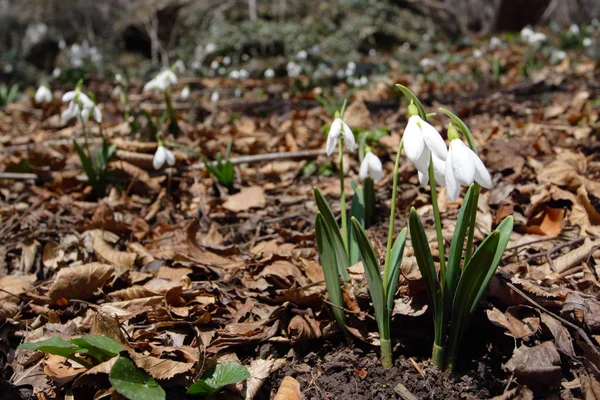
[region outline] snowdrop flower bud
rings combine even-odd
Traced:
[[[153,161],[153,166],[155,170],[161,169],[166,162],[170,166],[175,166],[175,157],[173,153],[162,145],[159,145],[154,156]]]
[[[340,117],[336,117],[331,125],[326,144],[326,151],[328,156],[332,155],[336,147],[338,142],[338,138],[341,134],[346,145],[347,150],[353,151],[355,147],[355,141],[354,136],[351,129]]]
[[[576,24],[572,24],[569,29],[569,33],[573,35],[579,35],[580,33],[580,29],[578,25]]]
[[[378,181],[382,178],[383,174],[383,170],[381,161],[376,155],[369,151],[365,155],[360,166],[359,174],[362,181],[364,181],[368,177],[372,178],[374,181]]]
[[[457,200],[460,194],[460,185],[469,186],[473,183],[476,182],[483,187],[488,189],[492,187],[491,177],[485,166],[479,157],[475,152],[462,142],[455,128],[451,126],[448,130],[448,134],[450,141],[450,146],[445,166],[445,179],[449,198],[453,202]]]
[[[588,37],[587,37],[583,39],[582,44],[585,47],[590,47],[592,44],[592,40]]]
[[[35,94],[35,102],[38,104],[44,104],[52,102],[53,97],[52,93],[48,87],[44,85],[41,85],[37,90]]]
[[[409,107],[409,113],[410,117],[403,137],[405,153],[408,159],[414,164],[418,171],[420,183],[424,186],[428,181],[428,171],[430,160],[433,154],[441,162],[446,161],[448,151],[444,141],[436,129],[418,115],[417,107],[412,103]],[[438,170],[441,166],[441,163],[437,162]],[[434,162],[434,172],[436,165]]]
[[[185,100],[187,100],[189,98],[190,94],[190,90],[189,86],[186,86],[182,89],[181,94],[181,98]]]
[[[211,101],[211,102],[215,103],[219,101],[219,97],[220,97],[218,92],[216,91],[214,91],[211,95],[210,99]]]
[[[123,78],[121,74],[117,73],[115,76],[115,81],[119,84],[123,84]]]

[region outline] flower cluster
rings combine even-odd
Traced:
[[[70,91],[64,94],[62,98],[63,103],[69,102],[69,106],[61,115],[61,119],[66,122],[74,118],[79,119],[81,123],[85,123],[89,120],[90,114],[98,123],[102,123],[102,115],[98,106],[85,94],[80,91],[78,86],[74,91]]]
[[[538,47],[547,40],[547,36],[543,33],[533,31],[530,27],[526,27],[521,30],[520,36],[521,34],[521,40],[529,44],[534,47]]]
[[[53,95],[51,91],[48,86],[44,85],[41,85],[37,90],[34,98],[36,103],[39,104],[44,104],[51,103],[53,99]]]
[[[157,75],[151,80],[145,84],[143,90],[146,91],[154,91],[162,93],[166,92],[171,86],[177,84],[177,77],[171,69],[168,69],[161,72]]]

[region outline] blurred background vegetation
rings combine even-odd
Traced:
[[[294,75],[290,60],[302,61],[309,57],[315,70],[336,64],[340,65],[370,57],[371,63],[361,64],[356,68],[378,69],[377,57],[392,55],[402,59],[408,50],[419,48],[423,54],[446,44],[469,44],[473,38],[505,32],[518,32],[525,26],[538,24],[563,29],[573,24],[586,25],[600,17],[600,1],[592,0],[246,0],[0,0],[0,81],[37,82],[41,76],[53,74],[67,79],[79,69],[93,68],[99,73],[127,69],[146,74],[179,60],[200,76],[217,73],[226,74],[234,67],[245,68],[252,77],[271,68],[276,75]],[[373,71],[359,71],[360,75]]]

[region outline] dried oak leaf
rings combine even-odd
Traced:
[[[156,379],[169,379],[176,375],[189,371],[196,364],[193,362],[182,362],[174,360],[161,358],[137,353],[132,350],[128,353],[138,367],[143,369]]]
[[[0,293],[0,321],[4,321],[5,319],[13,317],[17,312],[20,299],[16,297],[30,289],[36,280],[36,274],[32,274],[30,275],[8,275],[0,278],[0,288],[4,289]]]
[[[290,337],[293,344],[300,344],[315,339],[319,339],[322,335],[322,333],[318,322],[311,315],[296,315],[291,320],[288,326],[288,334]]]
[[[573,358],[575,357],[575,353],[573,345],[571,336],[568,330],[559,321],[548,314],[543,312],[540,314],[542,323],[546,326],[552,335],[557,346],[560,351],[569,356]]]
[[[247,386],[246,387],[245,400],[252,400],[266,379],[287,363],[285,359],[256,359],[251,362],[248,371],[250,373],[250,377],[246,381]]]
[[[508,330],[506,334],[515,338],[527,340],[539,330],[540,326],[540,322],[536,310],[525,306],[512,306],[514,307],[509,307],[505,313],[503,313],[496,308],[486,310],[486,313],[489,319],[494,325],[502,327]]]
[[[532,347],[523,345],[515,350],[512,357],[503,367],[507,371],[513,373],[520,381],[535,390],[537,389],[542,390],[559,384],[561,380],[561,375],[560,356],[555,346],[552,342],[548,341]]]
[[[91,298],[96,290],[100,289],[114,272],[114,267],[104,264],[95,262],[78,266],[65,268],[61,269],[56,276],[48,291],[48,295],[54,303],[66,304],[66,301],[73,299],[86,300]]]
[[[273,400],[301,400],[300,384],[297,380],[290,376],[286,376],[283,380]]]
[[[118,266],[127,268],[132,270],[137,254],[135,253],[118,251],[113,249],[102,237],[101,235],[97,235],[94,239],[93,244],[93,249],[97,256],[107,262]]]
[[[60,386],[69,383],[86,370],[85,368],[78,364],[74,365],[74,362],[63,357],[55,355],[49,355],[45,362],[44,372],[53,382]]]
[[[259,186],[253,186],[251,187],[243,188],[240,192],[229,197],[227,201],[223,205],[223,207],[228,210],[234,212],[246,211],[252,208],[264,208],[266,205],[266,200],[263,188]]]

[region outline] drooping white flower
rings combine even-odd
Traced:
[[[580,34],[580,29],[578,25],[576,24],[572,24],[569,29],[569,33],[572,35],[576,36]]]
[[[183,73],[185,72],[186,68],[185,63],[181,60],[177,60],[174,65],[175,69],[177,69],[178,73],[182,74]]]
[[[242,68],[239,72],[239,76],[241,80],[248,79],[249,77],[249,72],[247,70],[243,69]]]
[[[35,102],[38,104],[44,104],[52,102],[53,96],[51,91],[47,86],[43,85],[41,85],[37,90],[35,94]]]
[[[181,94],[181,98],[185,100],[187,100],[189,98],[190,94],[190,90],[189,86],[186,86],[182,89]]]
[[[492,187],[491,177],[485,166],[477,154],[466,145],[459,139],[450,140],[450,146],[445,167],[445,177],[447,190],[449,198],[453,202],[457,200],[460,194],[460,189],[461,185],[468,186],[475,182],[488,189]]]
[[[355,147],[355,141],[354,136],[351,129],[342,119],[338,117],[333,122],[330,128],[326,144],[326,151],[328,156],[332,155],[336,147],[338,142],[338,137],[342,134],[346,147],[349,151],[353,151]]]
[[[477,59],[481,58],[483,56],[483,52],[479,49],[475,49],[473,52],[473,57]]]
[[[162,93],[164,93],[171,85],[175,85],[177,82],[177,77],[173,71],[168,69],[161,72],[154,78],[145,84],[143,90],[146,91],[156,91]]]
[[[551,64],[556,64],[564,60],[567,56],[566,52],[562,50],[555,50],[557,49],[553,50],[550,56],[550,60],[549,60]]]
[[[490,39],[489,46],[491,50],[494,50],[502,47],[503,43],[502,42],[499,38],[494,36]]]
[[[234,70],[229,73],[229,78],[237,80],[238,79],[240,79],[240,72],[236,70]]]
[[[173,153],[162,145],[159,145],[154,156],[153,161],[153,166],[155,170],[161,169],[166,162],[170,166],[175,166],[175,157]]]
[[[585,47],[589,47],[591,46],[593,42],[591,41],[593,40],[588,37],[587,37],[583,39],[582,44]]]
[[[305,50],[300,50],[296,55],[296,57],[297,59],[302,61],[307,59],[308,55],[307,51]]]
[[[66,122],[67,122],[73,118],[78,118],[83,124],[89,120],[90,114],[98,123],[102,123],[102,115],[99,108],[87,95],[76,89],[76,90],[67,92],[63,95],[62,100],[64,102],[70,102],[68,107],[61,115],[61,119]]]
[[[362,181],[369,177],[375,181],[379,181],[383,175],[383,169],[381,161],[376,155],[371,152],[367,152],[364,157],[360,166],[359,174]]]
[[[440,186],[446,186],[445,174],[446,162],[442,160],[433,154],[431,156],[433,162],[434,176],[435,182]],[[419,182],[423,187],[429,183],[429,174],[418,171],[418,176]]]
[[[211,102],[215,103],[219,101],[219,96],[220,98],[219,92],[215,91],[211,94],[210,101],[211,99]]]
[[[431,125],[422,119],[417,115],[412,115],[409,119],[403,138],[405,154],[423,176],[424,177],[420,179],[421,183],[428,180],[428,171],[430,159],[432,154],[442,161],[446,161],[448,151],[444,142],[438,131]]]
[[[223,64],[227,66],[227,65],[231,64],[231,58],[229,56],[225,56],[223,59]]]

